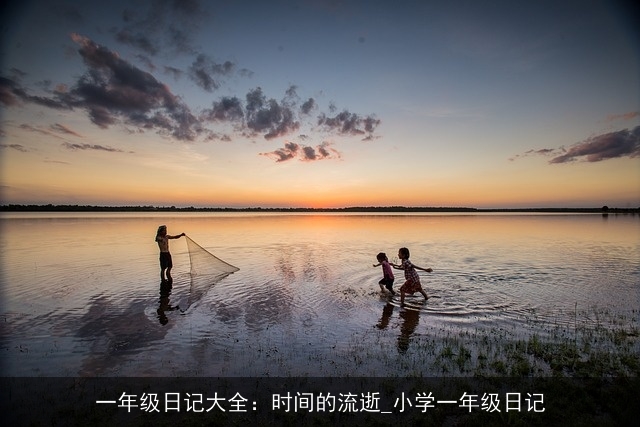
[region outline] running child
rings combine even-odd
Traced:
[[[373,267],[382,266],[383,278],[379,282],[380,289],[383,290],[385,286],[392,295],[396,295],[393,289],[393,285],[395,278],[388,259],[384,252],[380,252],[377,256],[378,264],[374,264]]]
[[[402,261],[401,265],[391,264],[394,268],[404,270],[404,273],[406,281],[400,288],[401,300],[401,305],[403,305],[405,296],[406,293],[413,294],[416,292],[420,292],[424,297],[426,301],[429,298],[426,293],[422,288],[419,276],[416,269],[431,273],[430,272],[434,271],[430,268],[423,268],[413,264],[409,261],[410,254],[409,249],[405,247],[399,249],[398,256]]]

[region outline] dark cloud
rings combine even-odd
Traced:
[[[44,129],[39,127],[35,127],[28,124],[22,124],[18,127],[23,130],[31,132],[38,133],[51,137],[58,139],[64,140],[65,139],[48,129]]]
[[[225,121],[233,122],[242,121],[244,118],[244,110],[241,99],[235,97],[224,97],[217,101],[214,102],[211,109],[205,109],[204,116],[207,120],[216,121]]]
[[[259,87],[249,92],[246,96],[246,125],[250,131],[256,134],[264,134],[264,138],[269,140],[274,138],[283,136],[295,131],[300,127],[300,123],[296,120],[293,112],[289,106],[279,103],[274,99],[267,99],[262,92],[262,89]]]
[[[365,132],[369,133],[367,134],[371,134],[374,132],[378,125],[380,125],[381,121],[371,116],[365,117],[367,118],[362,119],[362,121],[364,125]]]
[[[297,87],[293,85],[286,90],[282,101],[266,97],[261,87],[250,90],[246,95],[244,101],[236,97],[224,97],[212,103],[212,107],[204,110],[201,117],[205,121],[232,124],[244,137],[252,137],[259,135],[268,140],[290,135],[300,129],[302,120],[318,107],[314,99],[310,98],[298,107],[300,99],[297,93]],[[328,117],[322,112],[317,122],[326,130],[342,135],[355,135],[364,136],[364,140],[373,139],[373,135],[381,121],[372,116],[364,117],[346,111],[334,117]],[[278,152],[276,157],[282,156],[286,159],[292,147],[287,150]],[[309,138],[308,134],[303,136],[305,138]]]
[[[23,103],[33,103],[45,107],[55,109],[68,109],[72,108],[62,100],[50,97],[31,95],[15,80],[4,77],[0,77],[0,103],[6,106],[17,106]]]
[[[340,154],[337,150],[333,149],[329,143],[325,142],[315,147],[302,145],[292,142],[287,142],[284,146],[271,152],[261,153],[260,154],[273,159],[277,162],[283,162],[297,158],[301,161],[306,162],[316,161],[320,160],[341,158]]]
[[[317,107],[316,104],[315,100],[313,98],[309,98],[308,100],[304,102],[300,108],[301,112],[304,114],[308,115]]]
[[[546,149],[532,150],[530,150],[525,154],[549,155],[553,155],[552,154],[557,151],[553,149],[548,149],[544,148]]]
[[[640,155],[640,125],[631,130],[625,129],[620,131],[599,135],[588,139],[571,147],[564,153],[551,159],[550,163],[555,164],[576,161],[581,159],[590,162],[596,162],[614,158],[625,157],[636,157]]]
[[[557,164],[568,163],[577,161],[596,162],[614,158],[628,157],[633,158],[640,156],[640,126],[637,126],[631,130],[627,129],[595,136],[573,145],[567,149],[563,147],[554,149],[552,148],[546,148],[528,151],[510,158],[512,161],[522,157],[537,155],[552,157],[549,161],[550,164]]]
[[[78,137],[82,137],[82,135],[69,128],[68,127],[58,123],[51,125],[51,129],[58,132]]]
[[[340,158],[341,156],[339,152],[332,148],[328,142],[325,142],[320,145],[316,147],[304,146],[303,151],[304,157],[300,160],[307,161],[313,161],[327,159]]]
[[[246,107],[247,111],[256,111],[262,108],[266,102],[266,98],[262,91],[263,90],[259,87],[252,90],[247,93],[246,98]]]
[[[287,142],[284,147],[276,150],[272,152],[264,153],[260,154],[274,159],[277,162],[283,162],[295,158],[300,150],[300,146],[296,143],[292,142]]]
[[[229,76],[235,71],[235,64],[229,61],[225,61],[224,63],[217,63],[207,56],[201,53],[192,64],[189,69],[189,75],[194,82],[200,87],[209,92],[212,92],[220,87],[220,81],[217,79],[221,76]]]
[[[115,53],[83,36],[75,34],[71,36],[80,47],[79,52],[89,70],[78,81],[70,93],[69,101],[73,106],[86,109],[93,123],[103,128],[109,127],[121,120],[125,124],[135,126],[145,130],[153,130],[171,135],[180,140],[192,140],[197,136],[199,129],[197,120],[191,113],[188,107],[163,84],[157,80],[150,74],[135,67],[123,60]]]
[[[124,152],[123,150],[101,145],[95,144],[85,144],[87,143],[82,144],[70,143],[66,142],[61,145],[64,147],[71,150],[94,150],[112,152]]]
[[[362,116],[345,110],[336,115],[337,108],[331,103],[327,114],[321,112],[314,123],[310,115],[320,108],[314,98],[300,99],[297,85],[289,85],[280,101],[266,96],[261,87],[249,90],[245,97],[227,96],[212,101],[211,106],[196,117],[182,99],[150,73],[121,58],[116,52],[81,35],[72,34],[71,38],[79,47],[77,51],[86,67],[85,72],[68,85],[40,82],[37,90],[30,92],[22,86],[21,81],[27,75],[19,70],[11,70],[12,78],[0,77],[0,105],[14,107],[29,103],[53,109],[83,110],[94,125],[104,129],[120,124],[128,132],[154,132],[184,141],[192,141],[196,139],[230,141],[234,135],[251,138],[259,135],[268,140],[284,137],[296,132],[304,125],[313,128],[317,125],[324,131],[345,136],[360,136],[365,140],[372,139],[381,121],[372,116]],[[170,53],[155,34],[162,27],[164,43],[169,37],[171,46],[182,46],[182,53],[194,54],[195,50],[187,46],[190,42],[183,29],[192,30],[201,17],[192,26],[188,18],[202,13],[199,1],[180,2],[165,0],[156,0],[149,11],[133,9],[123,12],[123,28],[114,30],[117,40],[142,51],[132,56],[150,71],[157,69],[150,57],[162,52]],[[207,55],[199,53],[186,71],[171,67],[164,67],[163,72],[178,80],[186,73],[200,88],[212,93],[233,76],[253,76],[252,71],[238,68],[232,61],[217,62]],[[329,158],[340,158],[339,153],[325,144],[317,146],[298,146],[294,143],[289,143],[272,154],[283,162],[291,156],[308,161]],[[50,134],[59,137],[56,133],[82,137],[59,123],[49,127]],[[230,125],[234,131],[227,133],[230,129],[218,130],[217,125]],[[206,123],[213,128],[204,128]],[[33,131],[45,132],[42,128]],[[304,140],[311,137],[303,134]]]
[[[295,132],[301,127],[299,115],[304,116],[317,109],[316,101],[311,97],[299,107],[299,98],[296,85],[288,87],[281,102],[266,96],[260,87],[251,90],[246,94],[244,102],[238,97],[223,97],[212,103],[211,109],[205,109],[200,117],[194,116],[189,107],[151,74],[140,69],[120,58],[118,54],[80,35],[73,34],[72,38],[80,47],[78,51],[88,70],[69,88],[59,84],[49,97],[31,96],[15,80],[0,77],[0,102],[8,106],[18,105],[22,102],[34,103],[51,108],[84,109],[92,123],[104,129],[119,124],[135,128],[140,131],[152,131],[171,136],[179,140],[191,141],[203,135],[210,141],[218,132],[203,128],[205,122],[231,123],[241,135],[251,137],[259,135],[268,140],[285,136]],[[371,116],[365,117],[346,111],[329,118],[322,112],[317,122],[325,129],[343,135],[360,135],[370,139],[381,121]],[[191,70],[194,76],[199,75],[201,87],[212,89],[219,84],[211,79],[211,75],[227,75],[234,72],[235,65],[229,62],[219,64],[202,55],[194,63]]]
[[[24,98],[25,100],[38,105],[49,108],[56,109],[66,110],[71,108],[67,103],[62,100],[59,100],[47,97],[39,96],[25,96]]]
[[[101,106],[94,103],[88,110],[89,117],[93,123],[102,128],[105,129],[112,125],[116,123],[116,119],[110,112],[107,108]]]
[[[302,151],[303,159],[310,161],[316,160],[318,157],[317,153],[315,148],[310,146],[303,146]]]
[[[13,149],[22,152],[27,152],[29,151],[27,148],[20,144],[2,144],[4,143],[0,144],[0,148],[5,149]]]
[[[518,154],[508,159],[511,161],[514,161],[522,157],[526,157],[534,155],[548,156],[552,156],[558,152],[557,149],[553,149],[545,148],[544,149],[540,149],[536,150],[533,149],[529,150],[522,154]]]
[[[210,141],[214,141],[231,142],[232,138],[227,134],[222,134],[215,132],[209,132],[205,138],[205,141],[209,142]]]
[[[292,85],[285,91],[285,95],[286,99],[288,99],[294,101],[298,99],[299,98],[297,92],[297,87],[296,85]]]
[[[368,134],[369,138],[373,133],[381,121],[372,116],[362,117],[359,115],[345,110],[340,113],[332,117],[328,117],[323,112],[318,118],[318,125],[330,130],[335,131],[343,135],[363,135]]]

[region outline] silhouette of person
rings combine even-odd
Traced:
[[[390,264],[388,258],[384,252],[380,252],[376,257],[379,263],[372,265],[375,267],[382,266],[383,278],[379,281],[379,285],[382,292],[385,286],[391,294],[396,295],[393,289],[393,285],[395,278]]]
[[[158,244],[160,251],[160,255],[161,281],[173,282],[170,273],[173,266],[171,255],[169,251],[169,239],[176,239],[186,235],[183,233],[173,236],[167,234],[167,229],[166,225],[162,225],[158,228],[155,240]],[[166,272],[166,279],[165,276],[165,270]]]
[[[160,324],[165,325],[168,323],[168,318],[165,312],[168,311],[174,311],[180,308],[177,306],[172,306],[170,303],[170,298],[172,287],[172,283],[162,280],[160,286],[160,291],[159,306],[157,310],[158,318]]]
[[[421,286],[420,278],[416,270],[416,269],[431,273],[433,270],[430,268],[424,268],[416,265],[409,261],[410,253],[409,249],[405,247],[399,248],[398,257],[403,261],[401,265],[390,263],[391,266],[397,269],[405,270],[404,271],[406,282],[400,287],[401,301],[401,305],[404,305],[405,295],[407,293],[412,295],[416,292],[420,292],[424,297],[426,301],[429,297],[428,296]]]

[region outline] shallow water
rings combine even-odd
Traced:
[[[307,214],[182,213],[178,214],[121,213],[43,214],[5,214],[1,217],[2,303],[0,310],[0,347],[3,376],[258,376],[430,375],[428,354],[417,343],[437,337],[468,333],[479,335],[500,333],[510,336],[548,335],[551,329],[575,323],[579,314],[582,322],[623,319],[637,325],[640,302],[640,219],[636,216],[563,215]],[[174,282],[169,294],[161,292],[155,232],[159,224],[167,224],[170,235],[184,232],[213,254],[241,269],[199,290],[191,287],[190,263],[185,239],[171,240]],[[380,250],[397,262],[397,248],[408,246],[414,264],[435,269],[432,274],[420,272],[422,283],[430,298],[426,303],[419,294],[407,298],[408,307],[400,308],[398,298],[380,292],[381,269],[372,267]],[[402,271],[396,271],[396,291],[403,282]]]

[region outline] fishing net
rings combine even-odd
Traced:
[[[220,259],[205,249],[187,236],[185,236],[190,260],[190,270],[191,282],[189,296],[187,302],[180,305],[181,311],[185,311],[192,305],[202,298],[202,297],[209,289],[223,278],[240,269]]]
[[[202,247],[190,238],[185,236],[187,243],[191,267],[191,271],[190,272],[192,276],[207,276],[225,274],[230,274],[239,270],[240,269],[220,259]]]

